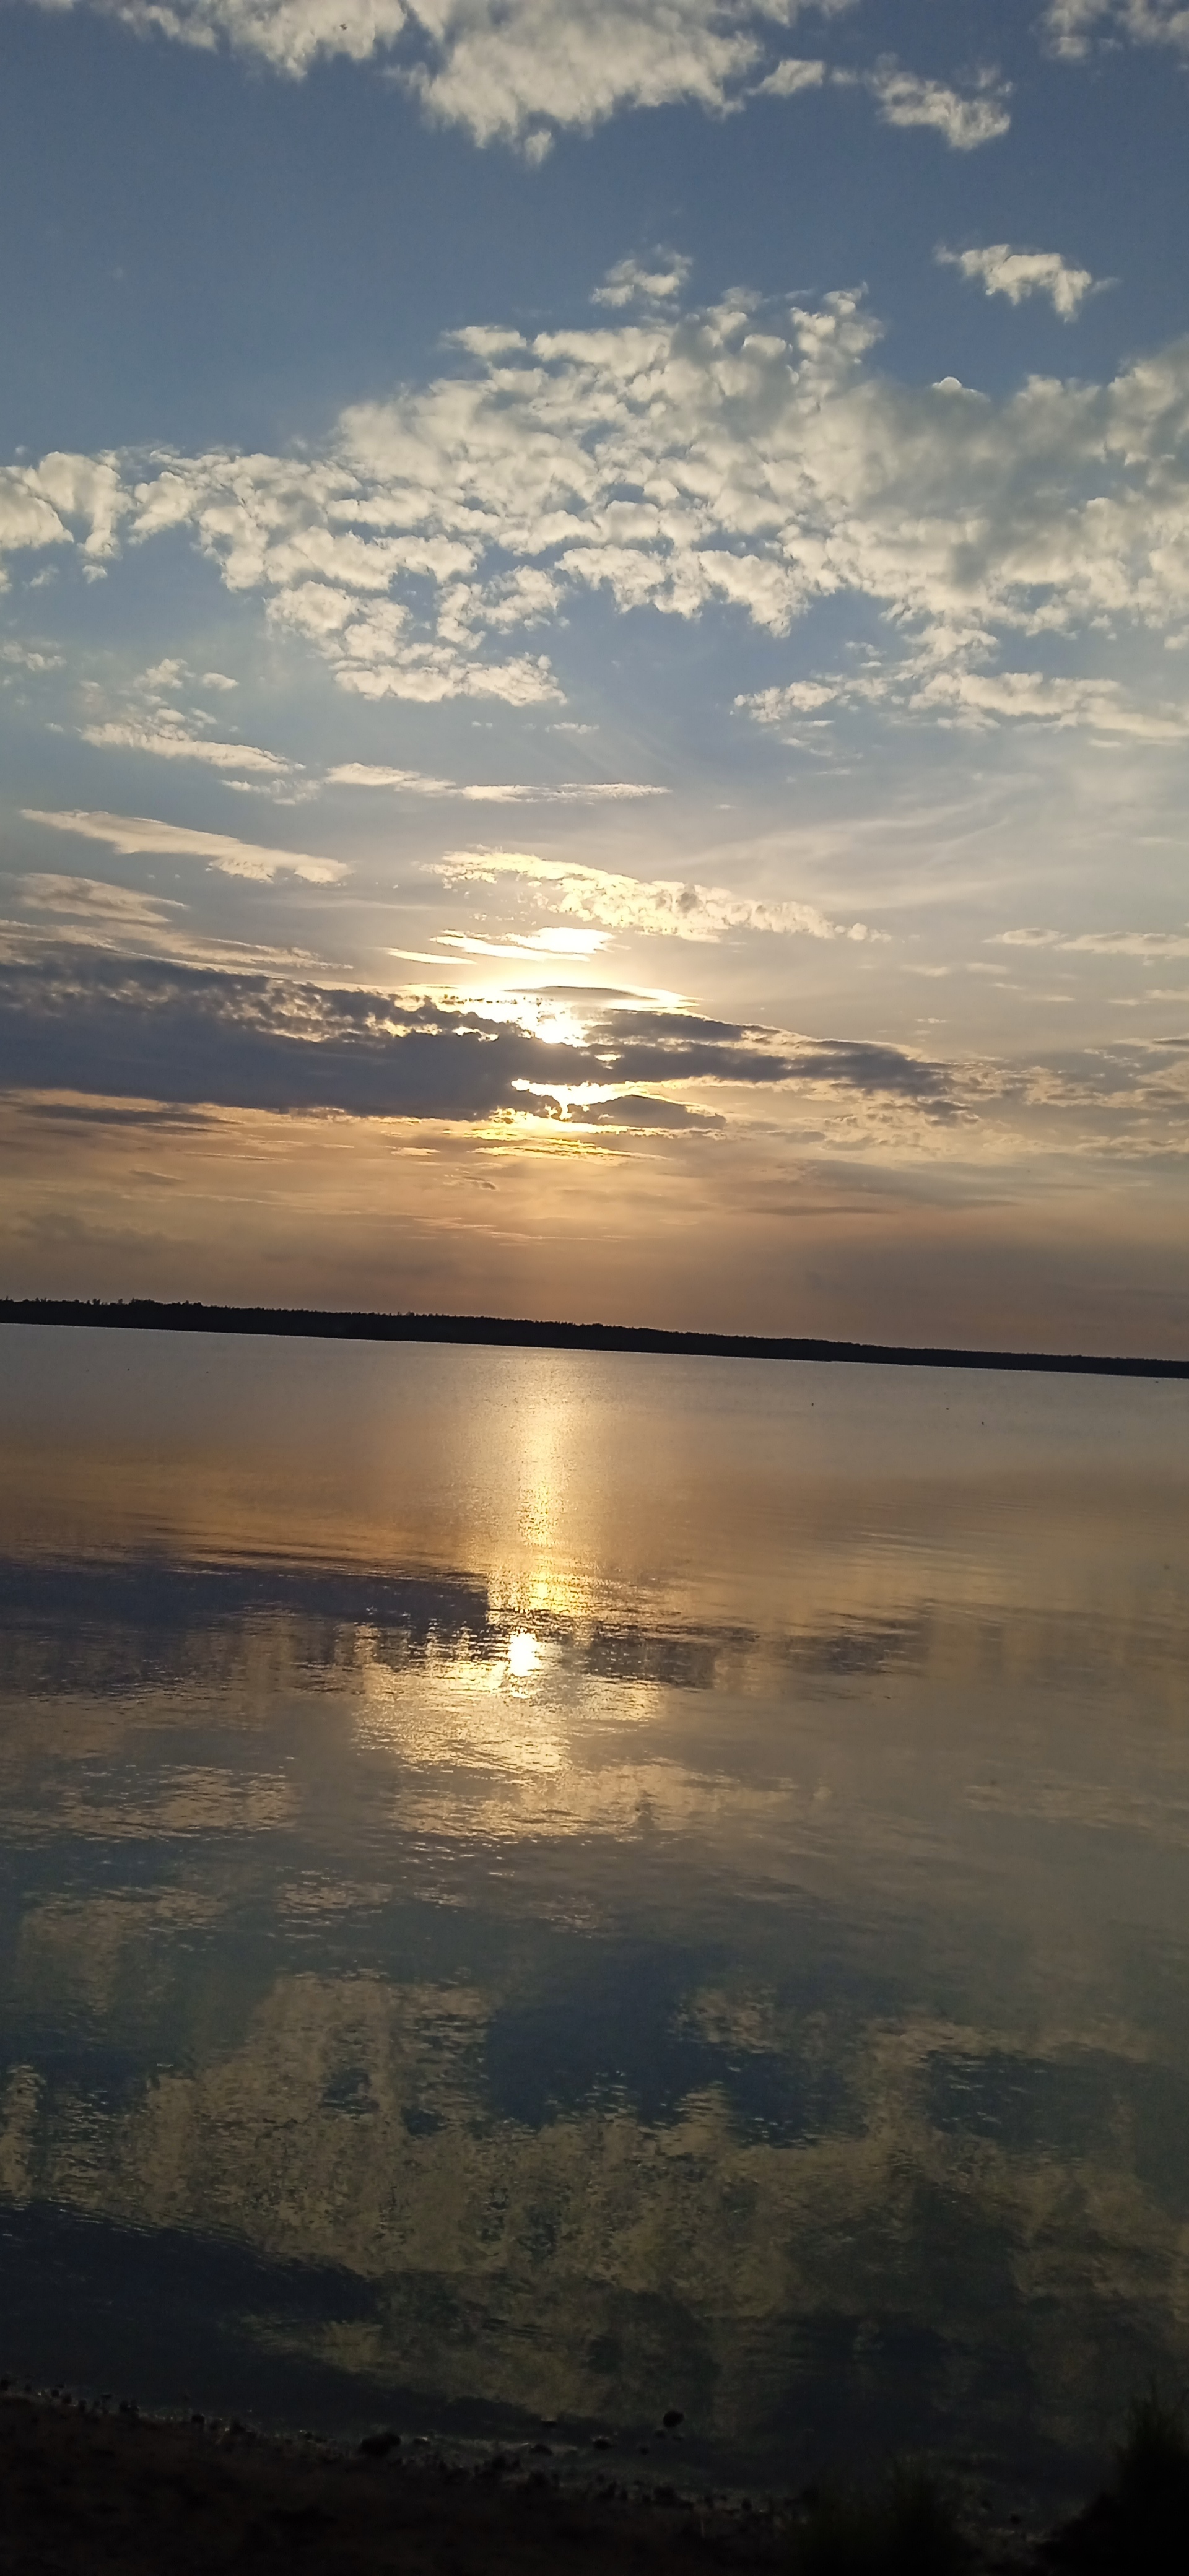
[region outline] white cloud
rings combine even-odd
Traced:
[[[235,770],[266,774],[272,777],[289,777],[292,765],[275,754],[255,746],[212,740],[188,734],[180,724],[144,724],[130,721],[110,720],[82,727],[81,737],[95,746],[135,750],[168,759],[199,761],[223,771]]]
[[[551,908],[594,927],[711,942],[739,929],[830,940],[841,937],[862,940],[868,935],[863,924],[844,925],[831,921],[815,907],[787,901],[768,902],[735,896],[725,889],[678,881],[643,881],[617,873],[519,852],[478,850],[452,853],[434,865],[433,872],[447,886],[514,882],[531,890]]]
[[[0,468],[0,559],[7,553],[56,545],[77,546],[86,573],[98,578],[107,559],[117,550],[119,521],[129,512],[132,502],[115,460],[107,456],[87,457],[52,451],[36,467],[14,466]],[[72,517],[81,523],[77,538],[66,522]],[[0,560],[0,590],[7,586],[7,574]]]
[[[576,8],[570,0],[461,0],[442,9],[443,40],[436,62],[410,72],[409,79],[431,117],[464,124],[478,141],[519,140],[546,149],[549,125],[588,128],[623,109],[657,106],[679,100],[719,112],[760,55],[759,33],[765,11],[718,5],[718,0],[598,0]]]
[[[657,796],[670,792],[662,787],[636,782],[569,782],[554,784],[503,782],[463,785],[408,770],[348,762],[328,771],[326,784],[379,789],[393,789],[429,797],[479,802],[569,804],[613,802]]]
[[[425,796],[451,796],[456,792],[451,782],[406,769],[353,762],[338,765],[327,773],[326,784],[377,789],[397,789]]]
[[[774,29],[794,26],[807,0],[88,0],[88,4],[141,36],[165,37],[209,52],[224,46],[297,79],[327,55],[378,61],[417,98],[429,120],[462,125],[477,144],[512,143],[533,163],[547,156],[557,128],[587,130],[620,112],[683,102],[720,115],[750,95],[789,96],[833,79],[869,88],[888,124],[933,127],[956,149],[968,150],[1007,131],[1007,87],[994,72],[981,72],[963,90],[907,72],[890,56],[868,74],[833,73],[818,59],[785,58],[765,73]],[[675,293],[685,262],[667,260],[653,271],[628,259],[611,271],[596,300],[614,306]],[[1054,0],[1072,22],[1118,7],[1165,21],[1173,0]],[[853,7],[854,0],[815,0],[819,19]],[[75,0],[39,0],[57,12]],[[1085,49],[1072,35],[1058,49]]]
[[[581,928],[547,928],[525,935],[510,934],[500,941],[486,940],[474,934],[450,932],[436,934],[441,945],[469,956],[487,956],[515,960],[521,958],[540,959],[590,958],[606,946],[610,933],[603,929]]]
[[[145,817],[129,817],[100,812],[24,809],[23,819],[104,844],[125,857],[146,854],[200,859],[226,875],[267,882],[284,873],[314,884],[338,883],[350,873],[345,864],[310,854],[267,848],[229,836],[176,826]]]
[[[648,270],[632,257],[624,258],[609,269],[603,283],[592,295],[592,302],[612,308],[623,308],[633,303],[665,301],[679,296],[690,272],[691,262],[686,256],[657,252],[654,257],[665,264]]]
[[[887,702],[950,722],[995,722],[1017,715],[1171,742],[1185,730],[1182,709],[1124,692],[1108,661],[1127,628],[1180,637],[1189,621],[1189,340],[1152,353],[1103,383],[1035,377],[999,401],[948,378],[930,386],[898,382],[871,364],[879,329],[852,292],[774,315],[740,294],[703,313],[619,319],[531,336],[489,326],[457,334],[458,366],[432,384],[347,410],[325,452],[285,458],[218,453],[127,462],[122,530],[128,543],[187,528],[235,595],[261,594],[271,613],[324,654],[340,685],[369,697],[501,697],[513,706],[557,702],[562,695],[544,652],[506,649],[509,626],[538,627],[584,590],[603,590],[615,606],[691,619],[717,609],[779,638],[811,605],[851,594],[885,616],[900,660],[755,693],[748,704],[772,722],[844,702]],[[91,739],[280,776],[277,755],[211,742],[160,704],[91,728]],[[996,667],[1009,635],[1094,639],[1095,679]]]
[[[1000,137],[1009,130],[1010,118],[1006,103],[1012,87],[993,70],[983,69],[964,93],[938,80],[922,78],[902,68],[893,57],[885,57],[864,81],[878,101],[883,121],[898,127],[929,127],[939,132],[952,149],[970,151]]]
[[[1049,296],[1058,315],[1067,321],[1075,318],[1086,295],[1094,290],[1096,282],[1090,271],[1068,264],[1058,253],[1014,251],[1005,243],[955,252],[940,246],[935,254],[939,263],[956,267],[967,279],[980,282],[988,295],[1003,294],[1016,306],[1026,297],[1041,294]]]
[[[1128,701],[1119,687],[1109,681],[1072,679],[1025,671],[989,672],[955,666],[935,673],[909,693],[908,705],[953,710],[955,716],[977,725],[1000,718],[1033,720],[1062,729],[1078,727],[1153,743],[1179,743],[1189,739],[1189,707],[1138,707]]]
[[[462,124],[479,143],[516,142],[531,161],[544,157],[555,126],[588,129],[619,111],[686,101],[721,114],[763,55],[773,23],[787,28],[799,13],[799,0],[91,0],[100,12],[141,35],[164,37],[208,51],[224,46],[292,77],[302,77],[318,59],[340,54],[358,62],[383,57],[434,120]],[[833,14],[854,0],[818,0],[818,14]],[[42,0],[56,10],[72,0]]]
[[[1163,703],[1139,707],[1111,680],[1072,678],[1025,670],[991,671],[977,667],[977,648],[905,656],[898,665],[872,661],[855,673],[821,676],[738,696],[735,704],[763,724],[790,730],[795,740],[800,721],[830,707],[838,710],[883,703],[916,713],[929,712],[968,730],[985,730],[1002,721],[1026,721],[1063,731],[1075,728],[1152,743],[1177,744],[1189,739],[1189,707]]]
[[[819,59],[790,57],[781,61],[774,70],[756,85],[751,94],[755,96],[790,97],[806,90],[820,88],[828,77],[827,64]]]
[[[1066,59],[1084,59],[1096,40],[1111,43],[1121,35],[1138,44],[1167,44],[1189,53],[1189,11],[1182,0],[1051,0],[1042,20],[1052,50]]]
[[[10,641],[0,645],[0,663],[13,670],[18,670],[34,676],[62,668],[64,664],[64,656],[52,649]]]

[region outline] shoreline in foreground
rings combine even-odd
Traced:
[[[837,2555],[855,2507],[841,2504],[825,2556],[814,2544],[831,2536],[831,2508],[812,2487],[784,2497],[706,2495],[670,2484],[629,2489],[607,2477],[564,2477],[519,2449],[495,2450],[472,2466],[408,2447],[395,2434],[371,2437],[353,2451],[315,2436],[266,2435],[241,2423],[144,2415],[130,2405],[16,2388],[0,2382],[0,2570],[7,2576],[116,2576],[200,2576],[231,2565],[299,2565],[305,2576],[616,2576],[627,2561],[642,2576],[708,2576],[715,2568],[749,2576],[795,2576],[798,2569],[880,2573],[902,2564],[901,2553],[864,2548]],[[1056,2569],[1142,2572],[1118,2524],[1117,2501],[1104,2493],[1080,2514],[1048,2531],[987,2520],[986,2499],[962,2498],[939,2557],[926,2548],[919,2571],[963,2567],[969,2576],[1037,2576]],[[1160,2552],[1143,2562],[1143,2576],[1156,2576]]]
[[[809,1337],[768,1337],[512,1318],[211,1305],[195,1301],[0,1298],[0,1323],[378,1342],[740,1358],[1171,1380],[1189,1380],[1189,1360],[1118,1355],[1064,1354],[849,1342]]]

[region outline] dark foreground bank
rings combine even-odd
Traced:
[[[1189,1379],[1189,1360],[908,1346],[794,1337],[777,1338],[490,1317],[360,1313],[302,1309],[222,1306],[137,1299],[119,1301],[0,1298],[0,1323],[81,1326],[324,1339],[808,1361],[1163,1379]]]
[[[469,2468],[430,2456],[410,2457],[395,2436],[374,2435],[353,2455],[305,2437],[286,2442],[257,2436],[242,2426],[158,2421],[69,2398],[8,2394],[0,2398],[0,2568],[5,2576],[199,2576],[227,2568],[299,2568],[307,2576],[560,2576],[609,2576],[629,2565],[640,2576],[705,2576],[715,2568],[762,2576],[977,2576],[977,2571],[1100,2571],[1100,2576],[1164,2576],[1189,2565],[1189,2449],[1179,2422],[1153,2400],[1136,2408],[1113,2486],[1081,2514],[1047,2535],[980,2524],[978,2501],[922,2472],[900,2470],[875,2496],[727,2499],[685,2494],[671,2486],[630,2493],[607,2479],[577,2486],[524,2452],[498,2453]]]

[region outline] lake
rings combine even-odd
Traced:
[[[300,1342],[6,1326],[0,1334],[0,1654],[3,1658],[0,2007],[0,2367],[19,2377],[351,2436],[376,2423],[455,2444],[547,2442],[563,2461],[606,2443],[624,2473],[787,2489],[826,2465],[939,2449],[999,2485],[1077,2486],[1153,2370],[1179,2386],[1189,2364],[1189,1385],[862,1366]]]

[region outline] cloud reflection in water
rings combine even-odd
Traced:
[[[934,2440],[1049,2467],[1085,2450],[1147,2367],[1189,2355],[1183,1995],[1188,1808],[1185,1391],[516,1354],[271,1349],[28,1335],[0,1399],[13,1477],[0,1504],[5,1720],[0,1746],[8,1873],[0,2187],[16,2250],[15,2332],[58,2339],[48,2376],[87,2376],[88,2298],[120,2251],[126,2367],[139,2392],[349,2421],[382,2405],[416,2420],[515,2432],[540,2413],[627,2428],[682,2404],[691,2454],[783,2479],[822,2451]],[[54,2307],[50,2245],[76,2284]],[[210,2293],[185,2251],[209,2249]]]

